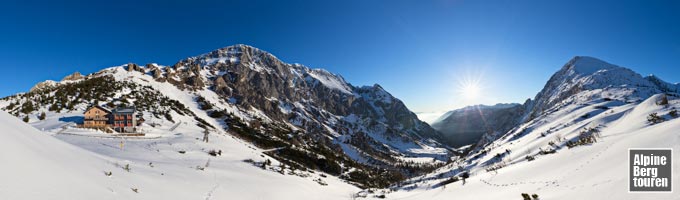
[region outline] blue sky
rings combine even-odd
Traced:
[[[75,71],[91,73],[103,68],[133,62],[140,64],[155,62],[169,66],[181,59],[233,44],[248,44],[269,51],[286,62],[303,64],[315,68],[323,68],[341,75],[353,85],[371,85],[377,82],[416,112],[441,112],[470,104],[506,102],[521,102],[535,95],[543,86],[550,76],[573,56],[587,55],[630,68],[644,75],[654,74],[672,83],[680,81],[680,13],[680,3],[671,1],[477,1],[368,1],[109,1],[96,3],[88,1],[4,1],[0,3],[0,58],[2,67],[0,97],[28,90],[37,82],[48,79],[58,80]],[[463,98],[459,91],[462,80],[474,80],[479,83],[480,95],[473,98]]]

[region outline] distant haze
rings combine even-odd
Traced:
[[[415,114],[417,115],[417,117],[422,121],[427,122],[425,123],[431,124],[446,112],[419,112]]]

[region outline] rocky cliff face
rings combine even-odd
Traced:
[[[54,87],[57,83],[57,82],[50,80],[45,80],[47,81],[40,82],[35,85],[29,90],[30,92],[37,91],[45,89],[52,87]]]
[[[74,72],[74,73],[63,78],[62,81],[75,81],[85,78],[78,72]]]
[[[290,126],[303,130],[307,133],[322,134],[334,141],[344,135],[352,135],[356,133],[364,133],[369,135],[368,140],[385,141],[371,150],[386,149],[380,153],[390,154],[390,150],[408,154],[401,143],[418,146],[423,144],[437,146],[436,139],[440,139],[440,135],[425,123],[417,119],[414,113],[408,110],[402,102],[392,96],[378,85],[363,87],[356,87],[349,84],[340,76],[321,69],[313,69],[297,64],[288,64],[281,61],[271,54],[248,45],[237,45],[216,50],[212,52],[180,61],[166,70],[163,76],[156,78],[166,80],[181,88],[189,90],[211,90],[224,99],[228,99],[239,108],[261,111],[264,115],[265,121],[281,122]],[[399,141],[394,145],[391,141]]]

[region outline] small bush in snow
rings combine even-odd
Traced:
[[[485,169],[488,173],[489,172],[493,171],[497,173],[497,170],[502,168],[508,165],[507,164],[505,161],[501,161],[497,163],[496,163],[493,165]]]
[[[524,200],[539,200],[538,196],[539,195],[535,194],[530,195],[526,193],[523,193],[521,194]]]
[[[29,122],[29,117],[27,116],[26,115],[23,119],[24,122]]]
[[[13,110],[18,103],[13,102],[9,102],[11,103],[3,109],[5,110],[9,110],[7,111],[12,110]]]
[[[111,175],[112,177],[112,172],[110,171],[108,172],[104,172],[106,176],[110,177]]]
[[[138,188],[131,188],[132,191],[136,193],[139,193]]]
[[[675,110],[670,111],[669,114],[671,117],[675,118],[679,117],[678,116],[677,110],[673,109]]]
[[[285,173],[286,165],[284,164],[282,164],[279,166],[279,170],[277,172],[281,173],[279,174],[285,175]],[[320,174],[322,175],[320,176],[325,178],[326,176],[324,174]]]
[[[647,117],[647,121],[651,123],[651,124],[655,124],[660,123],[664,121],[664,119],[655,112],[656,113],[652,113],[648,116]]]
[[[129,164],[127,164],[122,168],[128,172],[132,171],[131,170],[131,168],[130,168]]]
[[[669,101],[668,103],[668,99],[666,95],[663,95],[661,99],[657,104],[658,105],[668,105]]]
[[[539,153],[543,155],[556,153],[556,150],[552,148],[543,149],[541,148],[539,152]]]
[[[531,198],[529,194],[525,193],[521,193],[521,195],[523,198],[523,200],[531,200]]]
[[[328,184],[320,178],[319,178],[312,180],[318,183],[318,184],[323,186],[327,186]]]
[[[27,114],[28,114],[34,111],[35,109],[35,108],[32,102],[27,102],[23,104],[20,110],[20,112]]]
[[[526,157],[525,155],[525,159],[528,161],[532,161],[535,160],[535,157],[533,156],[527,155]]]
[[[466,171],[461,174],[461,178],[465,179],[469,178],[470,175],[469,172]]]
[[[581,132],[577,138],[566,142],[566,147],[571,148],[581,145],[593,144],[593,143],[597,142],[597,138],[601,135],[598,134],[600,133],[599,129],[595,128],[589,128]]]
[[[466,171],[464,172],[459,176],[463,179],[462,180],[463,186],[466,182],[466,179],[469,178],[470,175],[469,172]]]
[[[54,111],[59,112],[60,108],[59,110],[59,105],[58,105],[55,103],[54,103],[48,108],[47,109],[47,110],[52,111]]]
[[[209,110],[213,108],[213,105],[209,102],[203,97],[202,96],[198,96],[196,100],[200,107],[200,109],[205,110]]]
[[[207,153],[212,156],[216,156],[221,155],[222,151],[220,150],[213,150],[215,149],[211,150]]]
[[[266,166],[270,166],[271,164],[271,160],[269,159],[267,159],[263,162],[262,163],[261,168],[264,169],[266,169]]]
[[[38,117],[39,120],[44,120],[46,117],[46,113],[44,112],[42,112]]]
[[[173,122],[174,124],[175,121],[173,119],[171,114],[169,113],[165,113],[164,116],[167,120]]]

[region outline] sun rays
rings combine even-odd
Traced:
[[[466,75],[465,77],[461,77],[458,81],[456,92],[467,101],[472,101],[479,100],[480,98],[483,94],[483,87],[481,83],[481,75]]]

